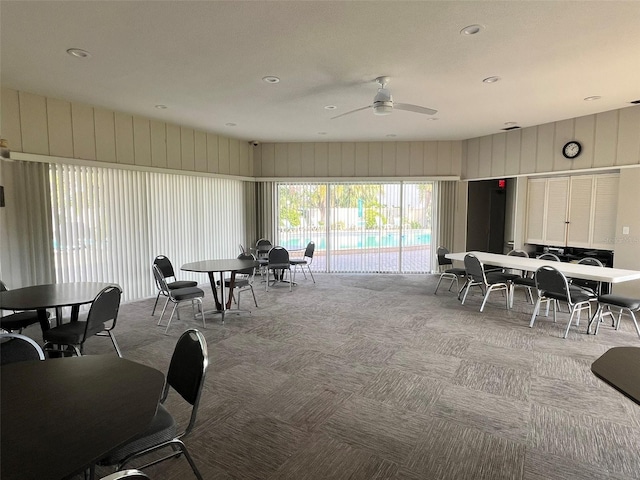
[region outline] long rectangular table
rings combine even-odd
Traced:
[[[482,252],[472,251],[471,252],[451,253],[444,255],[449,259],[463,262],[466,255],[470,253],[476,256],[483,264],[533,272],[543,266],[552,266],[564,274],[568,277],[590,280],[608,283],[620,283],[635,280],[640,280],[640,271],[629,270],[614,268],[594,266],[574,263],[560,262]]]

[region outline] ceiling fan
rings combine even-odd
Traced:
[[[438,112],[437,110],[412,104],[400,103],[395,103],[392,98],[391,91],[386,87],[390,80],[390,77],[386,76],[381,76],[374,79],[380,86],[372,104],[332,117],[331,119],[335,119],[360,111],[372,108],[375,115],[388,115],[392,113],[393,109],[403,110],[423,114],[432,115]]]

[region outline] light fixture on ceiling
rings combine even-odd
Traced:
[[[90,58],[91,54],[87,51],[82,49],[76,48],[70,48],[66,50],[67,54],[74,57],[83,59]]]
[[[603,97],[599,96],[595,95],[596,96],[589,96],[584,98],[584,101],[593,101],[601,99]]]
[[[236,125],[238,124],[231,122],[227,122],[226,124],[225,122],[225,126],[232,127],[238,126]]]
[[[318,135],[327,135],[327,132],[317,132]]]
[[[487,77],[482,80],[483,83],[495,83],[500,81],[501,79],[501,77],[497,76],[489,76],[491,77]]]
[[[276,84],[280,82],[280,78],[279,78],[275,76],[266,76],[261,79],[264,81],[264,82],[272,84]]]
[[[504,123],[505,126],[512,126],[517,125],[517,122],[511,121],[509,121]]]
[[[484,28],[484,26],[477,24],[472,24],[462,29],[460,32],[461,35],[474,35],[480,33]]]
[[[395,134],[386,134],[386,137],[390,138],[394,138],[398,136]]]
[[[335,105],[328,105],[324,106],[324,109],[329,110],[336,110],[337,108],[337,106]]]
[[[154,108],[162,110],[162,109],[166,109],[169,108],[165,105],[162,104],[158,104],[154,106],[156,107]]]
[[[426,118],[426,120],[433,121],[437,121],[440,119],[437,117],[429,117],[431,118]]]

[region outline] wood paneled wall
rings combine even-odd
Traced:
[[[540,125],[493,135],[470,139],[465,142],[465,154],[463,159],[462,178],[470,180],[542,173],[565,172],[575,170],[640,165],[640,106],[632,106],[622,109]],[[566,159],[562,154],[562,145],[571,140],[578,140],[582,145],[582,154],[573,160]]]
[[[128,114],[51,98],[2,87],[1,137],[7,139],[11,150],[17,152],[122,164],[197,172],[244,176],[253,176],[253,148],[245,141]]]
[[[286,178],[339,177],[363,179],[369,177],[450,176],[459,177],[461,172],[462,141],[426,141],[420,142],[294,143],[278,143],[264,144],[256,147],[254,171],[257,177],[269,177]]]

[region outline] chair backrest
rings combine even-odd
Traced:
[[[186,401],[193,406],[189,423],[185,430],[180,436],[187,434],[194,426],[198,407],[208,365],[208,354],[207,345],[204,335],[196,329],[189,329],[181,335],[176,345],[170,363],[161,402],[165,401],[170,385]]]
[[[45,358],[43,350],[33,339],[21,334],[10,332],[2,332],[0,335],[0,364],[2,365],[24,361],[33,360],[44,360]]]
[[[437,258],[438,264],[439,266],[448,265],[452,265],[452,260],[445,257],[446,254],[450,253],[450,252],[447,248],[440,246],[437,249]]]
[[[92,303],[86,319],[85,335],[85,339],[102,331],[105,329],[105,323],[112,321],[110,329],[115,328],[121,299],[122,291],[118,285],[111,285],[100,291]]]
[[[604,267],[603,263],[599,260],[596,258],[591,257],[587,257],[578,261],[578,264],[581,264],[595,266]]]
[[[290,260],[289,253],[284,247],[280,246],[275,246],[269,251],[268,256],[268,264],[289,264]]]
[[[262,238],[263,239],[259,239],[256,244],[256,247],[265,246],[271,246],[272,244],[272,242],[270,240]]]
[[[583,287],[598,295],[601,293],[601,282],[593,280],[582,279],[576,278],[572,278],[572,284]],[[578,264],[588,265],[593,266],[604,267],[602,262],[596,258],[590,257],[586,257],[578,261]]]
[[[314,254],[315,248],[315,243],[312,241],[310,241],[307,245],[304,253],[304,257],[306,257],[310,259],[312,259]]]
[[[251,277],[254,275],[255,271],[255,266],[251,267],[248,267],[248,268],[236,271],[236,274],[247,275]],[[251,260],[255,262],[256,260],[255,256],[252,254],[248,252],[244,252],[237,256],[237,259],[242,260]]]
[[[544,293],[547,292],[565,295],[570,302],[570,292],[568,282],[564,274],[553,267],[549,266],[544,266],[536,270],[534,278],[535,278],[536,286],[538,290]]]
[[[175,273],[171,262],[167,257],[163,255],[158,255],[154,260],[154,265],[158,266],[164,277],[165,278],[171,277],[175,277]]]
[[[168,296],[170,295],[170,290],[166,281],[166,279],[163,273],[158,265],[154,264],[152,267],[153,272],[155,281],[158,288],[164,294]]]
[[[100,480],[150,480],[150,477],[143,472],[139,470],[135,469],[129,469],[131,470],[126,470],[115,472],[111,474],[101,478]]]
[[[559,257],[554,254],[548,253],[544,253],[537,258],[540,260],[555,261],[560,262],[560,261]]]
[[[473,254],[467,254],[464,259],[464,263],[467,276],[471,277],[474,282],[478,282],[486,285],[487,282],[483,265],[481,261]]]

